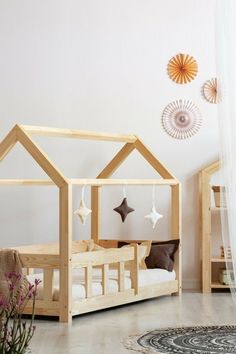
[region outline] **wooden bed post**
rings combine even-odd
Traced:
[[[66,184],[59,189],[60,193],[60,249],[59,247],[60,254],[60,314],[60,322],[66,322],[68,323],[72,321],[72,313],[71,309],[72,303],[72,276],[71,272],[72,264],[72,214],[71,210],[72,206],[72,188],[71,184]]]
[[[100,193],[101,187],[97,186],[92,186],[91,189],[91,207],[92,211],[91,218],[91,239],[93,239],[95,243],[99,243],[100,233]]]
[[[180,240],[179,248],[175,259],[175,267],[176,276],[178,280],[178,295],[181,295],[182,291],[182,249],[181,240],[182,228],[181,221],[182,217],[181,202],[181,185],[179,182],[178,184],[171,187],[171,226],[172,238],[176,239],[175,238]]]
[[[202,170],[199,175],[199,180],[201,188],[201,192],[204,197],[205,198],[201,198],[200,214],[201,224],[201,237],[202,259],[202,291],[205,293],[211,293],[211,262],[208,261],[211,259],[211,226],[210,217],[205,217],[211,212],[210,208],[211,204],[210,185],[210,175]],[[205,238],[203,243],[203,237]]]

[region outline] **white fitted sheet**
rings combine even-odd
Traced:
[[[161,269],[149,269],[145,270],[140,270],[138,275],[139,279],[139,287],[143,287],[161,283],[164,282],[174,280],[176,279],[175,271],[169,272],[165,270]],[[74,301],[86,298],[84,269],[73,269],[72,272],[73,285],[72,286],[72,300]],[[92,279],[92,296],[97,296],[102,295],[102,272],[100,268],[93,268]],[[109,269],[108,293],[113,293],[118,291],[118,271],[115,269]],[[59,300],[59,272],[55,270],[54,274],[53,295],[53,300]],[[127,269],[125,272],[124,287],[126,290],[131,288],[131,282],[130,273]],[[27,276],[29,282],[34,283],[34,279],[39,279],[43,281],[43,277],[43,273],[37,273],[32,275]],[[37,299],[43,299],[43,282],[38,285]]]

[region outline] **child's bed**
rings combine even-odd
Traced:
[[[18,141],[21,144],[47,175],[50,179],[0,179],[0,186],[8,185],[29,186],[56,186],[59,191],[59,244],[35,245],[13,248],[18,250],[23,265],[31,279],[38,276],[30,274],[34,271],[43,279],[35,309],[36,314],[58,316],[62,322],[70,322],[74,315],[163,295],[176,293],[181,294],[181,244],[176,252],[174,267],[174,272],[140,270],[140,252],[142,253],[143,246],[134,245],[130,247],[117,248],[117,241],[102,241],[100,222],[100,193],[103,186],[146,185],[168,186],[170,191],[170,233],[173,238],[181,241],[181,184],[173,175],[151,152],[136,135],[126,135],[44,127],[16,125],[6,136],[0,144],[0,162],[4,159]],[[125,143],[119,151],[95,179],[68,178],[62,173],[32,138],[33,135],[74,138]],[[72,218],[72,186],[91,186],[91,239],[96,243],[109,249],[93,251],[87,248],[81,249],[81,241],[73,241]],[[109,179],[112,175],[135,149],[151,165],[158,175],[156,179]],[[25,312],[31,311],[32,307],[30,303]],[[82,289],[78,282],[80,277],[83,283]],[[116,270],[114,270],[114,263],[116,263]],[[101,275],[98,280],[98,271]],[[95,277],[98,283],[93,282]]]
[[[171,271],[157,268],[153,269],[140,269],[140,259],[145,253],[145,246],[141,243],[139,246],[136,242],[128,247],[102,249],[86,251],[93,242],[91,241],[73,241],[72,263],[71,311],[72,316],[110,307],[168,294],[178,293],[180,288],[180,284],[175,270]],[[19,247],[13,247],[19,251],[22,263],[28,274],[27,277],[30,282],[34,282],[35,278],[41,279],[42,283],[39,285],[35,309],[35,314],[42,315],[60,316],[60,299],[60,285],[59,270],[60,264],[57,244],[49,244],[47,245],[39,245]],[[29,313],[33,310],[30,302],[28,308],[25,309],[24,313]],[[177,249],[175,268],[178,262],[178,251]]]

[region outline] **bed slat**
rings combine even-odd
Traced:
[[[92,266],[90,265],[85,268],[85,284],[86,294],[86,298],[88,298],[92,297]]]
[[[44,269],[43,282],[43,298],[45,301],[52,300],[53,298],[53,269]]]
[[[102,267],[102,283],[103,295],[106,295],[108,293],[108,289],[109,275],[109,264],[104,264]]]
[[[118,285],[119,289],[118,287],[119,292],[123,292],[124,290],[124,276],[125,264],[124,262],[120,262],[118,268]]]
[[[130,268],[130,274],[132,287],[134,290],[136,296],[138,293],[138,280],[139,262],[139,247],[136,243],[134,246],[134,260],[133,262],[129,262]],[[141,245],[140,247],[142,247]]]

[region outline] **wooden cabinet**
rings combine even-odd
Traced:
[[[199,184],[200,218],[200,226],[201,248],[201,257],[202,279],[202,291],[205,293],[210,293],[214,289],[218,289],[229,288],[229,286],[221,284],[217,276],[214,280],[213,272],[214,268],[219,273],[219,268],[225,268],[225,259],[220,257],[220,250],[218,256],[213,256],[212,248],[215,241],[212,232],[212,216],[214,212],[216,217],[220,218],[221,207],[212,207],[211,198],[211,183],[212,175],[218,171],[220,166],[219,161],[216,161],[205,168],[199,172]]]

